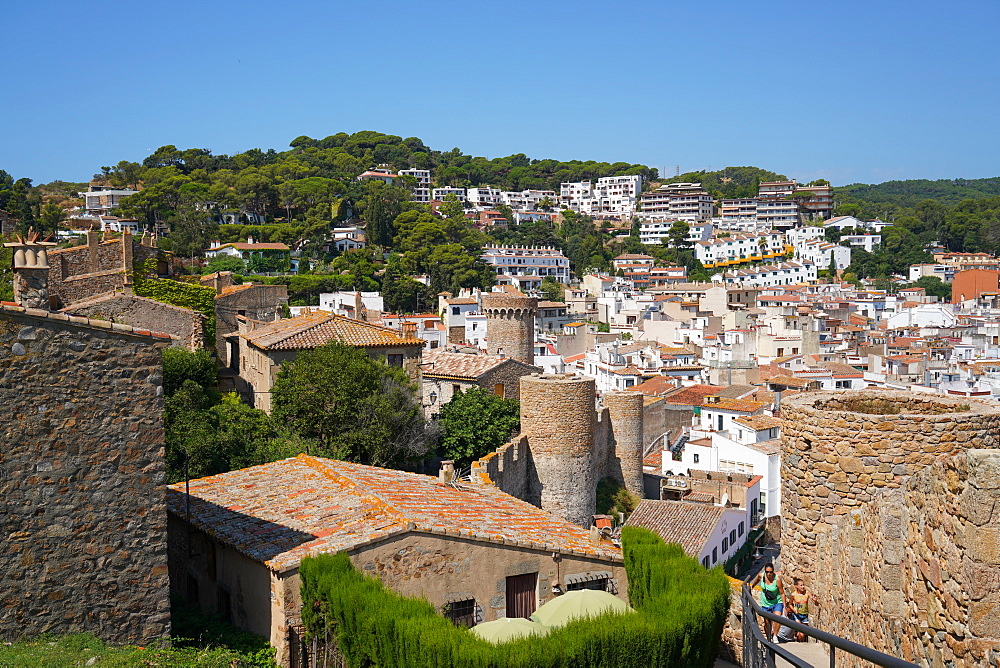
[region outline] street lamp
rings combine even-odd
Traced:
[[[438,396],[436,392],[432,390],[429,394],[430,403],[432,404],[436,403],[437,398]]]

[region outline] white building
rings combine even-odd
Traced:
[[[96,215],[109,214],[113,209],[118,207],[122,198],[137,193],[138,191],[126,188],[116,188],[108,186],[92,185],[86,193],[78,193],[85,198],[85,209],[88,214]]]
[[[568,284],[570,279],[569,261],[562,252],[552,247],[486,246],[482,252],[481,259],[495,270],[498,277],[529,278],[528,283],[537,283],[539,287],[544,277],[549,276],[561,283]],[[519,281],[519,285],[525,282]]]
[[[804,226],[785,231],[785,236],[788,243],[792,246],[796,248],[808,241],[819,240],[825,239],[825,228],[820,226]]]
[[[468,188],[466,192],[466,197],[469,204],[474,207],[485,209],[491,209],[501,203],[501,191],[497,189],[489,187],[479,187],[475,188]]]
[[[642,177],[638,175],[599,178],[596,183],[586,182],[570,182],[561,184],[559,198],[561,206],[580,213],[593,214],[615,214],[623,216],[630,216],[635,212],[642,185]]]
[[[763,234],[734,233],[727,236],[717,236],[707,240],[695,242],[694,247],[695,257],[707,267],[722,267],[781,257],[786,251],[783,236],[775,231]]]
[[[382,296],[380,292],[343,291],[332,293],[320,293],[319,298],[319,309],[331,312],[338,315],[360,320],[366,320],[378,318],[384,309]]]
[[[432,189],[432,200],[443,201],[450,195],[455,195],[458,200],[464,203],[468,202],[465,188],[451,187],[440,187]]]
[[[875,247],[880,246],[882,241],[882,236],[879,234],[861,234],[859,235],[849,235],[841,237],[840,242],[842,243],[846,242],[852,247],[861,248],[870,253],[874,251]]]
[[[829,268],[832,262],[838,271],[842,271],[850,265],[851,259],[851,248],[816,239],[804,242],[795,248],[795,256],[797,260],[814,264],[825,269]]]
[[[742,269],[713,275],[711,281],[729,284],[739,284],[745,287],[772,287],[782,285],[790,285],[817,280],[817,265],[807,262],[797,262],[791,261],[777,264]]]
[[[521,192],[505,191],[500,193],[500,197],[501,201],[515,211],[534,211],[539,210],[543,201],[548,201],[554,209],[559,201],[555,191],[543,190],[529,190],[519,191]]]
[[[754,198],[739,198],[737,199],[725,199],[721,200],[719,209],[720,219],[723,224],[728,225],[752,223],[758,223],[757,212],[757,207],[758,201]]]
[[[796,227],[799,222],[798,204],[792,200],[774,199],[776,200],[758,200],[757,207],[757,221],[774,229],[786,230]]]
[[[431,175],[430,170],[418,169],[410,169],[406,170],[400,170],[396,173],[401,176],[413,176],[417,181],[417,186],[412,190],[413,196],[413,201],[423,203],[429,203],[431,196]]]

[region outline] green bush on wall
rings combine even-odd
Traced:
[[[206,341],[215,343],[215,303],[216,289],[209,287],[166,279],[150,278],[150,274],[155,272],[156,260],[151,259],[143,263],[142,267],[133,272],[133,291],[135,295],[152,299],[168,304],[190,309],[205,315],[204,330]]]
[[[310,637],[334,637],[351,668],[626,668],[677,667],[708,668],[714,664],[730,599],[729,582],[720,568],[706,570],[677,545],[667,545],[657,536],[642,528],[624,527],[623,546],[630,601],[639,614],[606,616],[576,621],[541,638],[524,639],[496,646],[476,638],[468,629],[456,627],[425,600],[403,597],[387,589],[377,578],[367,577],[354,568],[346,554],[324,555],[303,559],[300,570],[303,622]]]

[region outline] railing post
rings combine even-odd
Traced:
[[[830,653],[830,668],[836,668],[836,647],[829,645]]]

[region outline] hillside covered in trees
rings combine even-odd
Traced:
[[[355,180],[360,173],[379,165],[431,170],[434,186],[474,187],[488,185],[506,190],[559,189],[559,183],[619,175],[641,174],[649,187],[677,181],[698,181],[717,198],[754,197],[760,181],[785,180],[788,176],[749,165],[661,178],[655,169],[640,164],[530,158],[522,153],[490,159],[468,155],[457,148],[447,151],[433,150],[418,138],[364,131],[351,134],[339,133],[321,139],[299,136],[284,151],[253,149],[233,155],[216,155],[206,148],[161,147],[140,162],[123,160],[94,174],[94,182],[141,190],[122,201],[118,214],[171,229],[161,245],[182,257],[198,257],[211,240],[236,241],[251,236],[260,241],[285,242],[315,263],[310,275],[283,279],[300,300],[312,300],[319,291],[341,288],[383,289],[400,308],[428,303],[421,297],[433,291],[489,286],[493,275],[476,259],[483,245],[494,242],[557,246],[570,258],[572,271],[608,270],[611,258],[622,252],[647,252],[663,261],[686,264],[694,277],[707,277],[689,249],[641,246],[636,229],[627,239],[615,238],[615,231],[584,216],[568,213],[555,228],[535,222],[504,230],[479,231],[466,220],[457,202],[448,203],[434,216],[425,205],[410,202],[411,177],[402,176],[397,185]],[[835,188],[835,214],[892,221],[878,253],[857,252],[851,272],[863,277],[903,272],[909,263],[929,260],[926,247],[936,243],[954,251],[1000,251],[1000,179],[893,181],[876,185],[856,184]],[[30,225],[49,233],[60,226],[86,184],[60,181],[39,185],[0,171],[0,209],[10,213],[22,231]],[[373,249],[339,256],[325,245],[331,228],[348,223],[365,225],[369,243],[390,254],[387,262]],[[430,275],[430,288],[405,277],[413,272]],[[224,215],[236,216],[242,224],[218,224]]]

